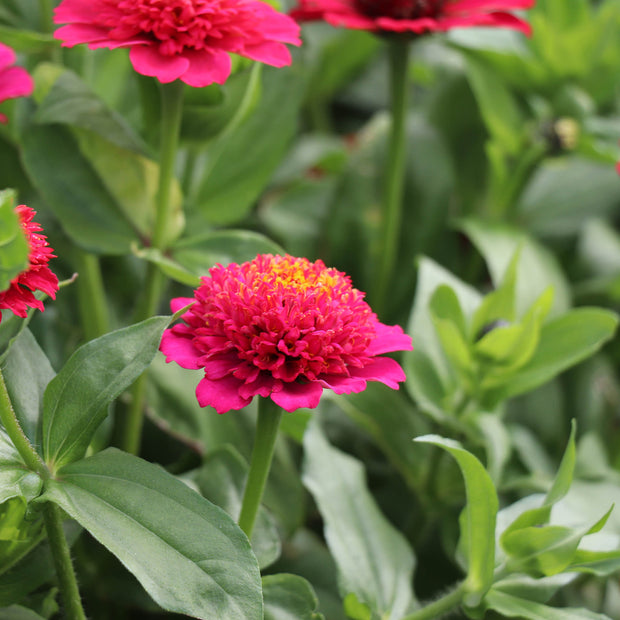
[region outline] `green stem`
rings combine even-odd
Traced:
[[[68,544],[63,529],[60,508],[51,502],[46,502],[43,508],[43,513],[47,534],[64,603],[66,617],[70,620],[85,620],[86,616],[82,604]]]
[[[250,540],[257,513],[259,508],[269,472],[282,413],[282,409],[275,405],[269,398],[261,398],[259,402],[256,432],[248,477],[244,494],[238,524]]]
[[[26,436],[17,418],[11,402],[4,378],[0,369],[0,420],[13,444],[19,453],[27,467],[31,470],[37,473],[44,479],[49,479],[50,473],[46,465]]]
[[[86,617],[82,608],[80,596],[67,542],[62,527],[62,521],[59,509],[55,504],[48,502],[42,507],[46,530],[66,609],[69,620],[85,620]],[[1,370],[0,372],[0,420],[9,437],[28,468],[40,475],[43,480],[47,480],[51,477],[49,470],[26,436],[15,414]]]
[[[384,309],[387,293],[392,279],[398,253],[398,243],[402,218],[402,210],[406,157],[406,115],[408,107],[408,92],[409,40],[398,37],[388,41],[390,76],[391,110],[391,128],[387,161],[384,183],[381,222],[381,230],[378,277],[375,284],[375,293],[373,305],[379,316]]]
[[[39,0],[40,26],[42,32],[48,34],[54,32],[53,11],[53,3],[49,0]],[[61,49],[56,43],[49,53],[51,61],[60,64],[62,59],[61,56]]]
[[[461,604],[464,594],[464,584],[461,584],[453,590],[442,597],[403,618],[403,620],[436,620],[455,609]]]
[[[74,258],[79,276],[77,280],[77,286],[80,316],[85,340],[89,341],[105,334],[109,331],[109,320],[106,297],[104,289],[100,265],[98,257],[75,246],[74,251]]]
[[[182,116],[184,85],[181,81],[177,80],[171,83],[161,85],[162,107],[159,184],[156,201],[156,216],[150,246],[161,251],[166,251],[167,240],[172,214],[171,190],[173,185],[175,164]],[[143,421],[146,386],[146,372],[134,384],[132,391],[132,401],[123,422],[120,445],[126,451],[132,454],[138,454],[139,450]],[[158,267],[153,263],[148,263],[144,292],[136,312],[136,321],[142,321],[152,316],[157,310],[164,278]]]

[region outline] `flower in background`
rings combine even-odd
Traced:
[[[278,67],[290,64],[291,56],[284,43],[300,45],[299,27],[291,18],[278,12],[266,3],[255,0],[62,0],[55,12],[55,23],[68,24],[56,30],[55,37],[63,41],[64,47],[87,43],[91,49],[130,47],[130,59],[137,73],[155,77],[164,84],[179,79],[193,87],[201,87],[214,83],[224,84],[230,73],[231,67],[229,52]]]
[[[266,254],[243,264],[218,265],[211,269],[191,298],[174,298],[170,304],[174,312],[194,301],[182,318],[182,322],[165,331],[160,347],[168,362],[174,361],[184,368],[204,370],[204,377],[197,386],[196,393],[200,406],[213,406],[219,413],[243,408],[257,395],[269,398],[289,412],[301,407],[316,408],[325,387],[339,394],[364,391],[367,381],[379,381],[395,389],[406,378],[399,364],[391,358],[380,356],[384,353],[412,349],[411,339],[400,327],[381,324],[363,298],[364,294],[353,288],[349,277],[335,269],[327,268],[321,260],[311,263],[308,259]]]
[[[27,318],[28,308],[37,308],[43,312],[44,308],[42,301],[36,298],[32,292],[41,291],[54,299],[58,286],[58,280],[55,274],[48,267],[49,260],[55,256],[44,235],[38,234],[43,228],[32,220],[36,213],[33,209],[23,205],[19,205],[15,209],[19,216],[22,229],[26,237],[29,248],[29,267],[13,279],[7,290],[0,292],[0,309],[9,309],[16,315],[23,318]]]
[[[536,0],[299,0],[299,4],[289,15],[300,21],[323,20],[335,26],[379,32],[408,32],[419,34],[435,31],[445,31],[455,28],[479,26],[511,28],[530,34],[530,27],[526,22],[514,15],[509,11],[531,8]]]
[[[11,66],[15,64],[16,57],[15,52],[9,47],[0,43],[0,103],[8,99],[30,95],[33,89],[33,82],[26,70],[18,66]],[[6,123],[7,119],[5,115],[0,114],[0,122]]]

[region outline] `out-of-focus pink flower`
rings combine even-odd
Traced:
[[[523,20],[514,15],[509,11],[531,8],[536,0],[299,0],[299,4],[289,15],[300,21],[323,20],[335,26],[379,32],[408,32],[419,34],[435,31],[446,31],[455,28],[478,26],[511,28],[530,34],[530,26]]]
[[[353,288],[349,277],[319,261],[313,263],[304,258],[265,254],[242,264],[218,265],[211,269],[191,298],[176,298],[170,303],[174,312],[194,301],[179,323],[164,332],[160,348],[168,362],[174,361],[184,368],[204,370],[204,377],[197,386],[196,393],[200,406],[212,406],[220,413],[243,408],[257,395],[270,398],[288,412],[302,407],[315,408],[325,387],[339,394],[364,391],[367,381],[379,381],[395,389],[406,376],[397,361],[380,354],[412,348],[411,338],[399,327],[382,324],[363,298],[363,293]]]
[[[30,95],[33,89],[33,81],[25,69],[14,65],[16,58],[14,51],[9,47],[0,43],[0,103],[8,99]],[[6,115],[0,114],[0,122],[5,123],[7,120]]]
[[[291,18],[278,12],[266,3],[256,0],[63,0],[55,11],[55,23],[64,25],[56,31],[55,37],[63,41],[64,47],[87,43],[91,49],[129,47],[131,64],[138,73],[155,77],[164,84],[179,79],[191,86],[201,87],[214,83],[224,84],[231,71],[229,52],[278,67],[290,64],[291,56],[284,43],[300,45],[299,27]]]
[[[36,298],[33,293],[38,290],[43,292],[54,299],[58,288],[58,280],[55,274],[48,267],[49,260],[55,256],[44,235],[40,234],[42,227],[32,219],[37,214],[34,210],[24,205],[19,205],[15,209],[19,216],[22,229],[27,239],[29,248],[29,267],[12,280],[8,289],[0,293],[0,309],[9,309],[16,315],[23,318],[27,317],[28,308],[36,308],[43,311],[44,307],[42,301]]]

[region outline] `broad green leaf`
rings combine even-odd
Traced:
[[[84,129],[94,133],[123,149],[143,154],[144,146],[142,142],[120,115],[110,109],[74,72],[64,69],[60,74],[58,66],[43,63],[37,67],[34,76],[37,84],[46,83],[46,92],[34,117],[36,124],[61,124]]]
[[[553,505],[561,499],[566,496],[572,483],[575,466],[576,456],[576,434],[577,426],[574,419],[571,423],[571,430],[568,442],[555,478],[553,483],[546,496],[544,502],[545,505]]]
[[[112,195],[98,175],[92,165],[80,151],[78,143],[67,128],[59,125],[40,125],[30,124],[24,131],[21,137],[23,163],[34,185],[41,193],[66,232],[77,245],[92,252],[111,254],[127,254],[132,243],[138,242],[138,234],[124,215]],[[49,166],[52,160],[56,166]]]
[[[350,418],[370,435],[412,490],[419,489],[420,480],[424,479],[428,473],[429,460],[423,450],[417,451],[411,449],[411,441],[414,437],[429,432],[430,425],[402,393],[390,389],[376,382],[369,383],[362,393],[337,396],[333,399],[336,405]]]
[[[409,393],[418,406],[435,420],[440,421],[447,416],[447,391],[438,372],[429,356],[415,347],[412,352],[406,352],[403,365],[407,377],[405,385]]]
[[[577,578],[577,574],[561,573],[560,574],[536,579],[523,574],[513,574],[494,583],[492,591],[500,591],[507,594],[532,601],[542,603],[546,603],[561,588],[569,584]]]
[[[254,259],[259,254],[269,253],[274,254],[282,254],[283,250],[280,246],[261,234],[252,231],[236,230],[225,230],[198,236],[183,238],[170,249],[172,257],[186,269],[199,277],[207,274],[209,269],[217,263],[226,265],[232,262],[240,263]]]
[[[517,272],[521,254],[521,250],[518,245],[506,268],[501,281],[495,290],[485,296],[473,316],[471,328],[471,339],[476,340],[480,338],[480,331],[490,324],[499,321],[512,322],[515,318],[515,301],[517,277]]]
[[[596,352],[615,332],[618,322],[617,314],[606,310],[594,308],[577,308],[545,324],[541,329],[539,346],[528,362],[514,374],[509,382],[497,390],[497,398],[501,400],[530,390],[548,381],[563,371]]]
[[[543,604],[516,597],[509,594],[492,589],[485,598],[485,606],[489,609],[494,610],[508,618],[518,618],[524,620],[610,620],[607,616],[579,608],[552,608]]]
[[[425,353],[430,359],[439,376],[443,380],[447,380],[451,375],[434,328],[429,306],[430,300],[436,289],[443,284],[452,288],[456,294],[461,308],[465,317],[470,317],[478,306],[482,297],[477,291],[429,258],[422,256],[419,260],[418,280],[414,303],[409,320],[407,333],[415,335],[415,348]],[[405,361],[408,355],[408,351],[405,355]]]
[[[4,572],[9,569],[37,545],[43,538],[43,519],[39,516],[28,514],[29,509],[27,499],[22,496],[17,496],[0,503],[0,573]],[[30,483],[31,489],[28,490],[33,492],[35,483]]]
[[[452,367],[460,377],[461,382],[468,386],[472,380],[475,370],[473,355],[466,340],[461,334],[457,326],[449,320],[436,318],[433,314],[433,322],[444,352]]]
[[[4,44],[9,46],[18,52],[30,53],[47,52],[60,45],[59,41],[55,40],[51,34],[46,34],[30,30],[26,30],[8,27],[3,24],[0,27],[0,39]]]
[[[12,498],[19,497],[29,501],[37,496],[41,490],[42,484],[41,478],[36,474],[28,469],[8,436],[4,430],[0,428],[0,504],[1,504]]]
[[[203,167],[194,189],[187,198],[188,229],[192,229],[199,224],[202,228],[205,223],[230,224],[241,220],[250,210],[279,163],[295,130],[304,79],[300,72],[294,68],[276,69],[265,67],[263,71],[262,96],[251,114],[235,128],[211,143],[207,153],[207,164]]]
[[[318,600],[309,582],[297,575],[285,574],[263,576],[264,620],[322,620],[323,616],[317,611]]]
[[[41,616],[28,608],[17,605],[12,605],[2,609],[0,609],[0,620],[45,620],[43,616]]]
[[[471,239],[485,259],[494,284],[499,287],[517,248],[521,248],[517,271],[516,296],[515,294],[517,316],[524,314],[527,310],[550,285],[554,288],[554,300],[550,315],[555,316],[567,310],[571,304],[570,287],[554,255],[545,247],[526,233],[516,228],[503,224],[492,223],[472,218],[459,221],[459,226]]]
[[[8,289],[12,280],[27,268],[29,250],[27,240],[21,226],[18,214],[14,211],[15,203],[15,193],[11,190],[2,190],[0,194],[0,292]]]
[[[322,435],[318,423],[315,421],[309,425],[304,437],[305,459],[303,481],[317,503],[325,524],[325,538],[338,567],[340,589],[344,596],[352,592],[361,603],[365,604],[386,620],[401,618],[415,602],[411,586],[415,559],[407,541],[387,520],[381,513],[366,487],[362,465],[356,460],[332,447]]]
[[[583,549],[578,549],[573,556],[569,571],[592,574],[598,577],[608,577],[620,570],[620,550],[606,551],[591,551]]]
[[[181,139],[191,143],[204,142],[231,131],[246,118],[260,97],[261,85],[260,77],[263,65],[255,62],[252,67],[246,70],[233,73],[223,86],[214,84],[204,89],[186,88],[184,100],[181,133]]]
[[[209,453],[206,457],[202,466],[191,474],[191,478],[195,483],[203,496],[224,510],[236,521],[239,517],[247,475],[249,468],[247,462],[230,444]],[[260,568],[263,569],[270,565],[279,557],[281,549],[280,539],[276,525],[270,514],[261,506],[259,510],[251,541],[253,550],[258,560]]]
[[[137,324],[109,333],[82,346],[73,354],[58,374],[49,384],[44,394],[43,407],[42,447],[45,460],[53,470],[83,456],[94,433],[107,414],[107,406],[146,369],[157,352],[163,331],[169,325],[170,317],[154,317]]]
[[[535,173],[517,206],[519,219],[527,229],[538,235],[543,235],[547,238],[573,237],[579,233],[587,220],[597,216],[601,217],[614,214],[620,197],[620,189],[617,182],[617,174],[612,166],[574,155],[560,158],[550,158],[544,161]]]
[[[128,149],[117,145],[94,132],[81,129],[74,129],[73,134],[77,141],[81,155],[85,158],[115,202],[124,217],[138,233],[141,238],[149,238],[153,230],[156,216],[156,199],[159,181],[159,166],[156,162]],[[170,191],[170,215],[165,241],[169,244],[180,235],[184,227],[184,217],[182,209],[182,195],[178,182],[173,179]]]
[[[39,588],[46,583],[51,581],[55,576],[55,570],[53,558],[49,545],[44,536],[41,537],[45,539],[29,553],[7,571],[0,574],[0,608],[24,601],[25,596]],[[73,521],[68,521],[63,524],[68,543],[71,547],[83,529]]]
[[[23,330],[15,340],[1,366],[8,392],[18,420],[26,436],[34,446],[41,446],[41,420],[43,396],[46,387],[55,375],[48,359],[29,330]]]
[[[434,292],[430,300],[430,311],[436,318],[452,322],[456,327],[463,338],[467,338],[467,328],[465,319],[457,296],[453,289],[447,285],[440,285]]]
[[[263,618],[260,575],[257,563],[246,537],[225,512],[212,504],[159,467],[114,449],[109,449],[90,458],[70,464],[61,470],[60,477],[49,481],[42,499],[56,503],[106,547],[134,574],[153,599],[165,609],[202,619],[235,620],[259,620]]]
[[[520,148],[524,133],[523,124],[523,118],[516,101],[513,95],[502,80],[501,75],[469,56],[467,62],[467,74],[486,126],[492,137],[503,146],[507,153],[516,153]]]
[[[478,459],[463,448],[457,442],[434,435],[415,438],[415,441],[433,444],[449,452],[456,461],[463,475],[466,490],[467,500],[461,519],[461,545],[464,549],[468,564],[467,575],[464,585],[466,595],[464,601],[469,607],[478,605],[492,584],[495,561],[495,527],[498,508],[498,499],[492,480]]]

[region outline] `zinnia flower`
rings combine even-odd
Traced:
[[[531,8],[536,0],[299,0],[299,6],[289,14],[299,21],[312,20],[324,20],[332,25],[378,32],[409,32],[417,34],[434,31],[446,31],[454,28],[478,26],[501,27],[519,30],[529,35],[531,30],[528,24],[508,11]]]
[[[87,43],[91,49],[106,47],[112,49],[120,47],[130,47],[130,59],[137,73],[155,77],[164,84],[179,79],[191,86],[201,87],[214,83],[224,84],[230,73],[231,63],[228,51],[278,67],[290,64],[291,56],[284,43],[300,45],[299,27],[291,18],[278,12],[266,3],[255,0],[63,0],[55,11],[55,22],[66,25],[58,29],[54,35],[66,46]]]
[[[0,43],[0,103],[8,99],[30,95],[33,89],[33,82],[26,70],[18,66],[11,66],[15,63],[16,57],[14,52],[11,48]],[[0,122],[6,123],[7,119],[5,115],[0,114]]]
[[[22,229],[27,239],[29,250],[29,267],[12,280],[8,289],[0,293],[0,309],[9,309],[16,315],[23,318],[27,317],[28,308],[36,308],[43,311],[44,307],[42,301],[36,298],[32,292],[40,290],[54,299],[58,286],[58,280],[55,274],[48,267],[49,260],[55,256],[44,235],[38,234],[43,228],[32,220],[36,212],[32,209],[24,205],[19,205],[15,209],[19,216]]]
[[[399,327],[382,325],[363,298],[364,294],[353,288],[349,277],[318,260],[313,263],[304,258],[265,254],[242,264],[218,265],[211,269],[191,298],[174,298],[170,304],[174,312],[194,301],[179,323],[164,332],[160,348],[168,362],[174,361],[184,368],[204,370],[204,377],[197,386],[196,393],[200,406],[213,406],[219,413],[243,408],[257,395],[268,397],[289,412],[301,407],[315,408],[325,387],[339,394],[364,391],[367,381],[379,381],[395,389],[406,378],[398,362],[379,354],[412,348],[411,338]]]

